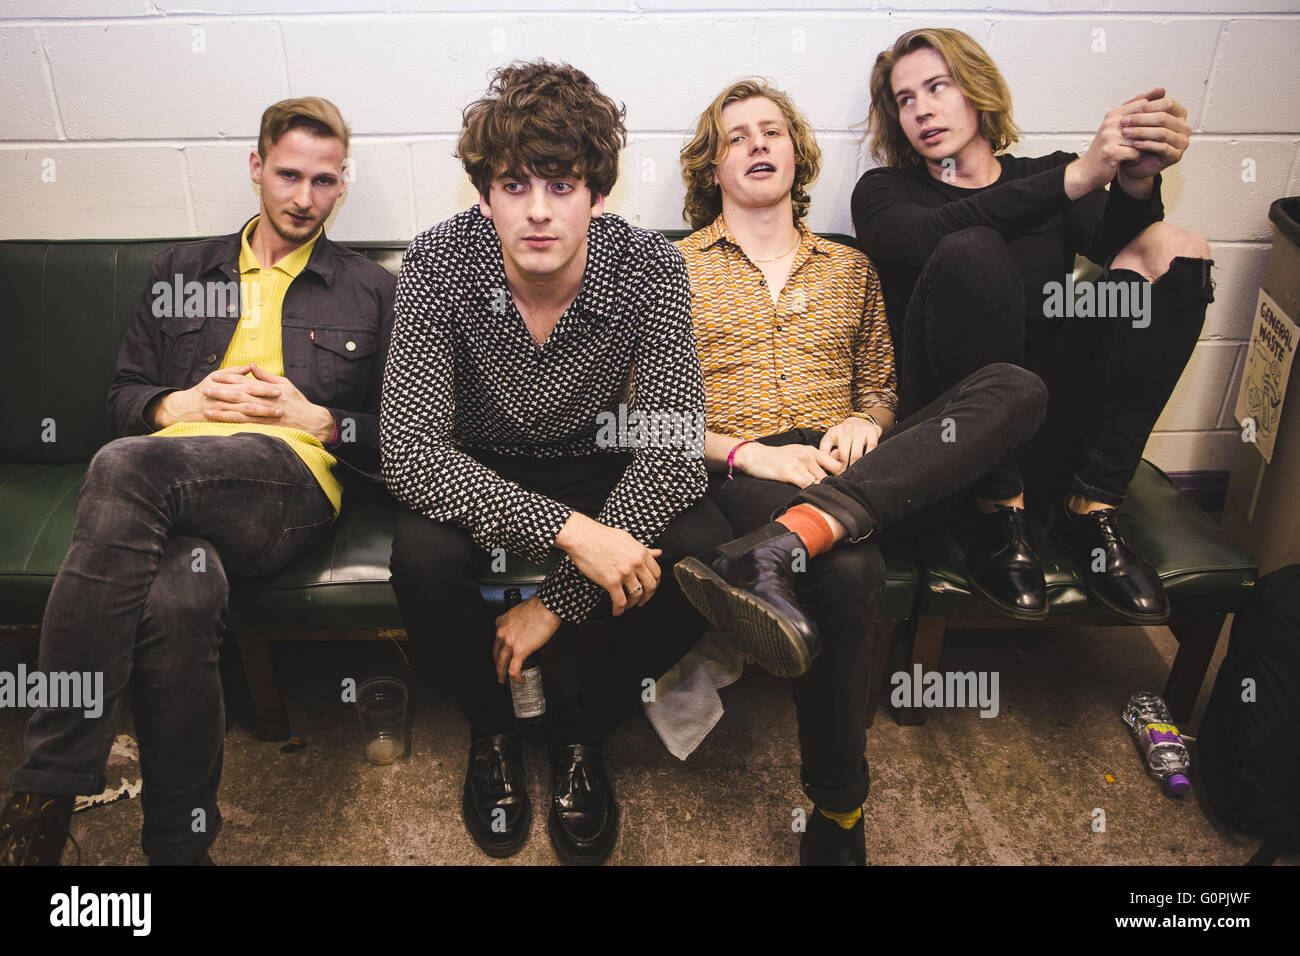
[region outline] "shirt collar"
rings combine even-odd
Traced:
[[[620,231],[616,226],[622,221],[610,213],[592,219],[588,229],[587,261],[581,288],[570,310],[590,325],[618,315],[618,282],[604,277],[616,275],[613,261],[626,250],[627,241],[619,241]],[[488,315],[504,315],[509,309],[501,307],[509,301],[501,244],[492,221],[474,206],[472,210],[478,218],[474,260],[476,268],[476,293],[482,302]]]
[[[323,226],[316,231],[312,238],[279,260],[272,268],[278,270],[295,279],[307,265],[318,240],[323,233]],[[260,216],[254,216],[241,232],[239,263],[240,274],[263,269],[249,243],[249,238],[260,220]]]
[[[724,244],[732,246],[738,254],[744,255],[743,250],[726,225],[723,215],[719,214],[711,224],[692,235],[691,239],[697,241],[697,248],[702,251]],[[796,257],[796,264],[802,261],[806,254],[829,254],[825,240],[813,234],[802,220],[795,224],[800,237],[800,245]]]

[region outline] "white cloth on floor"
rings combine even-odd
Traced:
[[[643,709],[668,751],[683,761],[697,748],[717,723],[724,711],[718,690],[735,682],[741,675],[744,663],[750,659],[734,642],[729,632],[710,631],[672,668],[661,677],[655,686],[654,702],[643,702]]]

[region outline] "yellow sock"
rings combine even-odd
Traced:
[[[852,811],[844,813],[838,813],[818,808],[818,812],[827,818],[837,823],[840,827],[847,830],[852,828],[862,816],[862,809],[859,807]]]

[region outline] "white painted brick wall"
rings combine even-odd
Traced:
[[[5,218],[21,227],[6,229],[5,237],[61,239],[114,236],[135,237],[197,235],[183,172],[181,151],[176,146],[129,146],[107,145],[95,149],[75,148],[53,142],[24,147],[0,149],[0,209],[5,209]]]
[[[750,72],[769,76],[790,92],[818,128],[825,159],[809,222],[818,231],[852,232],[847,198],[869,160],[855,130],[868,106],[867,81],[876,54],[906,29],[929,25],[963,28],[988,48],[1011,82],[1025,154],[1083,148],[1108,107],[1159,83],[1186,105],[1198,132],[1185,160],[1165,177],[1167,217],[1207,236],[1215,254],[1218,290],[1197,352],[1154,434],[1147,453],[1169,470],[1226,469],[1238,438],[1231,416],[1252,309],[1267,262],[1270,201],[1300,192],[1300,11],[1295,0],[756,0],[311,0],[4,0],[0,7],[0,235],[6,238],[84,238],[204,235],[229,231],[256,208],[246,166],[262,108],[285,95],[324,95],[337,102],[353,127],[356,179],[329,226],[338,239],[402,239],[472,204],[476,197],[453,154],[462,108],[482,91],[490,68],[518,57],[542,56],[579,65],[628,110],[629,143],[608,208],[648,228],[680,228],[683,192],[677,158],[688,126],[722,85]],[[42,181],[48,160],[54,163],[55,182]]]
[[[0,89],[0,116],[4,116],[3,129],[5,138],[28,140],[52,140],[60,137],[56,117],[57,112],[50,85],[46,78],[44,58],[37,29],[29,28],[0,29],[0,74],[6,79]]]
[[[177,20],[169,18],[157,22],[54,26],[41,28],[64,129],[70,140],[169,140],[235,136],[255,130],[263,108],[287,94],[278,24],[268,20]]]

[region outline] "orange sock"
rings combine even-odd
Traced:
[[[834,534],[829,524],[811,505],[800,504],[792,507],[777,518],[776,522],[799,535],[808,551],[808,558],[830,551],[834,544]]]

